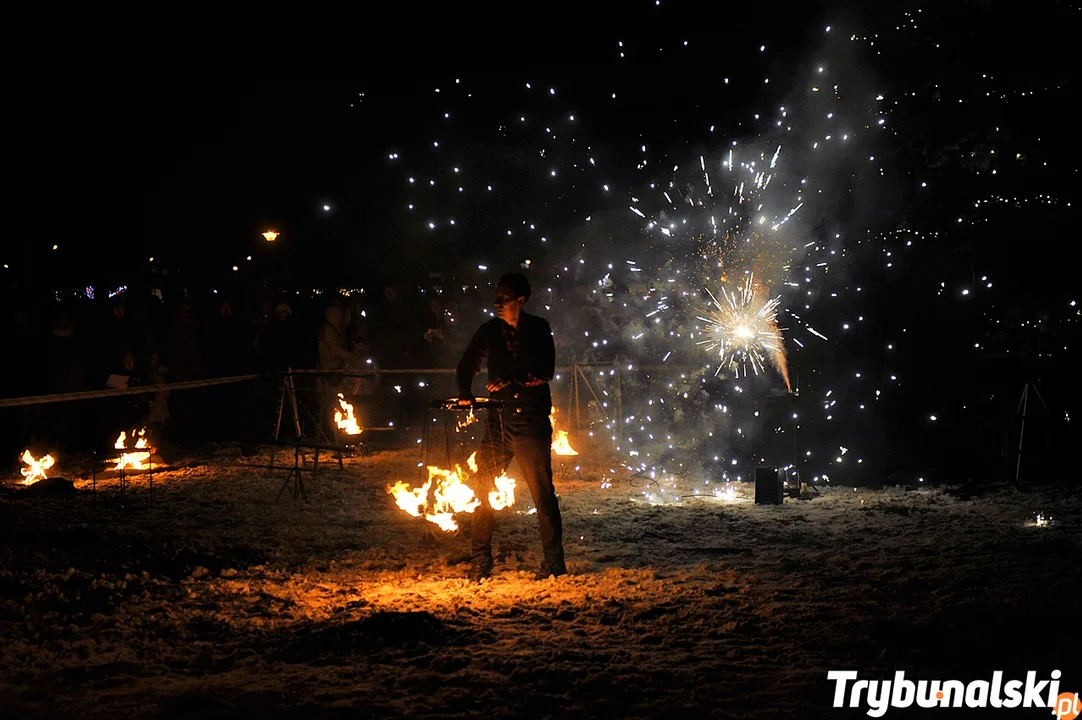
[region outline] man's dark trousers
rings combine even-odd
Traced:
[[[540,533],[546,562],[563,565],[564,557],[562,542],[562,522],[557,498],[554,490],[551,457],[552,430],[547,411],[529,407],[518,407],[505,410],[502,424],[498,416],[488,418],[486,432],[477,456],[478,474],[483,483],[477,488],[481,505],[473,511],[471,537],[472,555],[486,557],[491,554],[491,541],[495,517],[487,498],[493,479],[505,470],[513,457],[517,459],[537,509]]]

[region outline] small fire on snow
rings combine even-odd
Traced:
[[[386,489],[402,510],[415,517],[423,517],[448,532],[457,530],[458,526],[454,518],[455,513],[472,513],[482,502],[466,482],[467,476],[471,479],[476,476],[478,469],[475,452],[467,458],[468,476],[457,463],[453,471],[431,465],[427,467],[429,481],[414,489],[407,483],[399,481]],[[514,492],[516,481],[504,472],[494,479],[494,489],[489,492],[487,498],[489,506],[494,510],[500,510],[515,505]]]
[[[334,412],[334,421],[339,430],[348,435],[357,435],[361,433],[362,429],[356,419],[354,413],[354,406],[346,401],[343,392],[337,395],[339,406]]]
[[[39,459],[35,459],[27,448],[22,455],[20,460],[28,466],[20,470],[23,477],[22,484],[26,485],[30,485],[47,478],[46,470],[54,466],[55,460],[53,456],[48,453]]]
[[[123,451],[119,457],[111,458],[108,462],[116,463],[113,470],[142,470],[148,468],[151,455],[145,428],[133,432],[129,438],[126,432],[122,431],[114,444],[114,448]],[[128,444],[129,440],[135,441],[129,451]]]
[[[566,430],[557,430],[556,425],[555,418],[557,411],[555,407],[552,407],[549,418],[554,434],[554,439],[551,446],[554,453],[561,456],[576,456],[580,454],[573,449],[569,442],[568,434]]]

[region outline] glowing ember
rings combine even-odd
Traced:
[[[26,485],[30,485],[47,478],[46,470],[54,466],[55,460],[52,455],[47,454],[39,459],[35,459],[27,448],[22,455],[20,460],[28,466],[20,470],[23,477],[22,484]]]
[[[558,430],[556,427],[555,416],[557,412],[556,408],[552,406],[549,418],[553,429],[554,437],[551,448],[554,453],[561,456],[575,456],[580,454],[570,446],[568,434],[566,430]]]
[[[481,503],[474,491],[466,481],[476,476],[478,469],[475,452],[467,459],[468,473],[457,464],[453,470],[428,465],[428,481],[417,488],[411,488],[409,484],[399,481],[386,489],[394,498],[396,503],[402,510],[415,517],[423,517],[448,532],[458,530],[458,525],[454,519],[456,513],[472,513]],[[497,511],[513,505],[515,501],[514,490],[517,481],[503,473],[494,480],[495,489],[488,493],[489,506]]]
[[[339,406],[334,412],[334,421],[339,430],[348,435],[357,435],[361,433],[362,429],[355,418],[353,405],[347,402],[341,392],[337,395]]]
[[[456,431],[461,431],[478,420],[478,419],[474,412],[472,406],[465,417],[456,424]]]
[[[113,458],[108,461],[116,463],[113,470],[143,470],[148,468],[151,455],[147,439],[145,435],[146,431],[144,427],[138,431],[134,431],[130,437],[122,431],[114,444],[114,448],[123,451],[119,457]],[[135,441],[129,451],[128,441]]]

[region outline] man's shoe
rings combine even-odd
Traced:
[[[494,564],[492,556],[481,556],[472,558],[468,574],[468,578],[471,583],[479,583],[483,580],[490,577]]]
[[[567,575],[567,571],[564,561],[554,562],[546,561],[542,563],[540,570],[535,574],[535,580],[543,580],[552,577],[557,577]]]

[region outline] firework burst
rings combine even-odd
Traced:
[[[777,324],[777,313],[781,297],[764,299],[763,294],[755,289],[753,274],[749,274],[742,288],[731,292],[721,287],[722,301],[707,289],[714,306],[697,318],[704,323],[704,339],[697,342],[709,352],[716,353],[719,359],[715,377],[728,367],[737,377],[748,375],[748,366],[757,375],[764,371],[768,362],[777,369],[785,381],[787,389],[791,389],[780,329]]]

